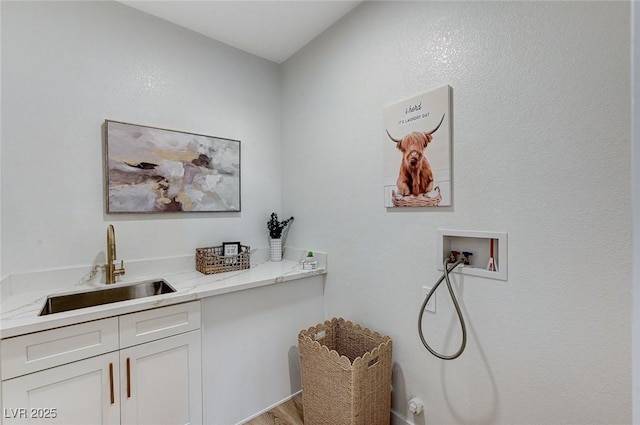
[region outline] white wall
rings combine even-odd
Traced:
[[[326,317],[343,316],[390,335],[394,340],[394,410],[407,417],[406,400],[417,395],[426,401],[426,416],[415,417],[416,424],[559,424],[623,424],[631,422],[631,290],[630,183],[629,2],[365,2],[283,65],[283,204],[296,218],[296,232],[290,235],[291,245],[310,244],[331,253],[325,296]],[[454,122],[454,204],[451,208],[411,211],[390,211],[383,208],[382,144],[388,143],[381,124],[384,106],[445,84],[453,86]],[[438,279],[435,248],[437,228],[507,231],[509,239],[508,282],[469,277],[454,279],[469,329],[467,351],[457,360],[448,363],[434,358],[419,343],[416,326],[422,286]],[[438,313],[424,321],[434,345],[454,351],[459,333],[444,291],[438,291]]]
[[[632,184],[633,240],[633,305],[632,309],[633,315],[633,347],[632,354],[634,359],[640,358],[640,8],[637,3],[632,2],[632,85],[633,89],[632,98]],[[640,363],[633,361],[633,424],[640,424]]]
[[[191,255],[196,247],[215,245],[227,240],[239,240],[253,247],[267,247],[266,222],[270,212],[281,210],[280,141],[280,73],[278,65],[234,49],[115,2],[1,2],[2,21],[2,239],[2,276],[41,270],[105,263],[106,223],[115,223],[119,257],[125,261]],[[289,353],[301,328],[323,320],[322,277],[217,297],[203,302],[203,344],[204,412],[207,423],[225,425],[237,422],[299,390],[299,370],[295,376],[295,353]],[[105,118],[242,140],[242,212],[223,214],[145,215],[104,215],[103,161],[101,127]]]
[[[196,247],[216,245],[226,240],[238,240],[253,247],[267,247],[266,221],[270,212],[281,208],[280,163],[280,113],[279,109],[280,89],[278,66],[115,2],[2,2],[2,275],[104,262],[107,223],[115,223],[119,257],[125,261],[193,254]],[[242,213],[193,213],[181,215],[105,215],[101,127],[105,119],[110,119],[241,140]]]

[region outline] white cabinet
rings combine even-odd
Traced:
[[[115,391],[119,384],[117,374],[119,358],[117,352],[113,352],[4,381],[3,386],[3,419],[5,424],[23,424],[40,423],[70,425],[88,425],[111,424],[116,425],[120,423],[120,409],[115,396]]]
[[[187,333],[131,347],[120,352],[120,372],[121,390],[120,398],[122,424],[182,425],[202,423],[200,354],[201,350],[200,330]]]
[[[6,425],[39,423],[72,425],[103,424],[154,424],[202,424],[200,312],[200,302],[191,302],[20,336],[2,340],[2,423]]]
[[[202,423],[201,343],[200,326],[201,322],[199,301],[121,316],[119,324],[120,350],[120,376],[122,392],[120,398],[122,424],[176,425],[197,424]]]

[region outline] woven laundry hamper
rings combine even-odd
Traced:
[[[298,339],[301,366],[304,425],[390,425],[392,357],[392,339],[340,318],[333,319],[299,332]]]

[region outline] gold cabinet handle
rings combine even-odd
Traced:
[[[131,390],[130,371],[130,358],[127,358],[126,361],[126,369],[127,389],[127,398],[130,398],[131,396]]]
[[[110,400],[111,404],[114,404],[115,402],[114,381],[113,376],[113,363],[110,363],[109,366],[110,387]]]

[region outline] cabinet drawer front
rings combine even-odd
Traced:
[[[200,328],[200,302],[197,301],[188,303],[181,304],[120,316],[120,347],[123,348],[179,334]]]
[[[4,339],[0,349],[2,361],[2,379],[4,380],[86,358],[113,351],[118,350],[118,321],[116,317],[39,332],[12,338]]]

